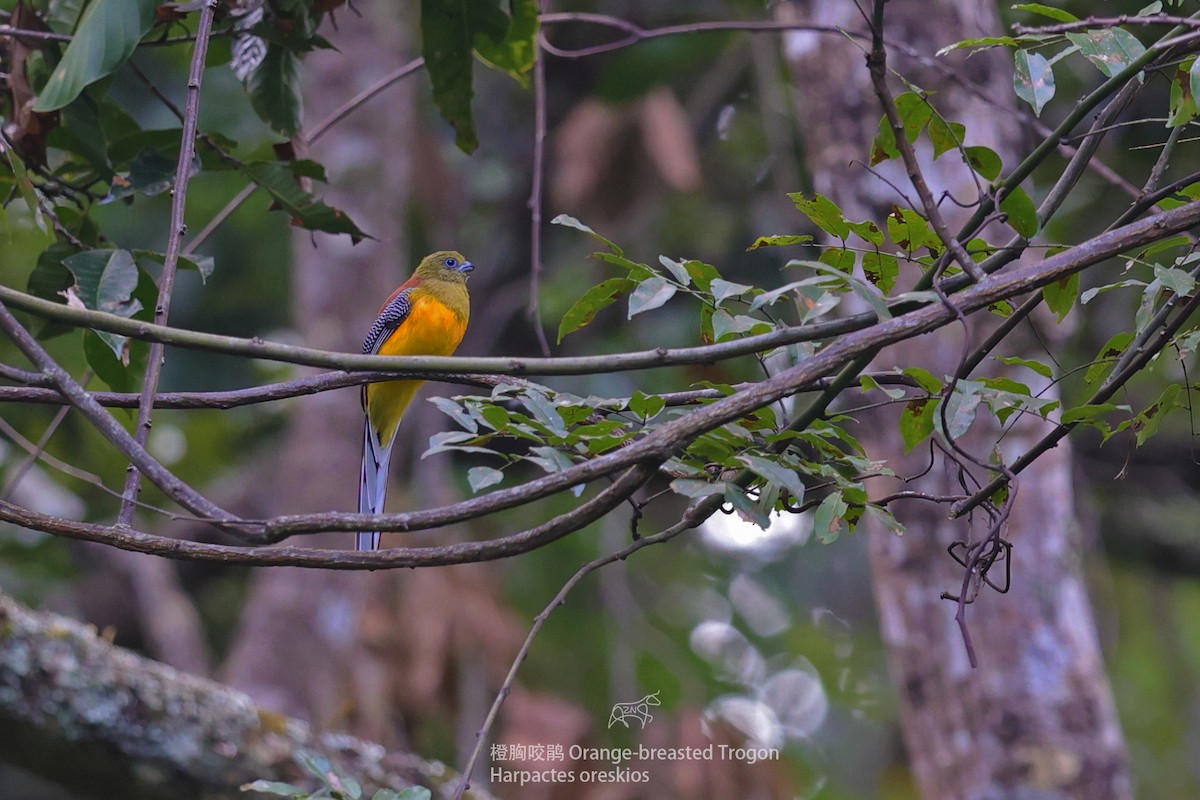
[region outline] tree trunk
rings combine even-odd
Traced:
[[[332,136],[314,147],[313,155],[328,167],[331,188],[323,193],[327,202],[344,210],[378,240],[351,246],[346,238],[296,233],[292,296],[293,318],[305,345],[356,352],[381,303],[406,276],[410,266],[401,229],[409,196],[413,113],[411,85],[403,81],[340,124]],[[234,647],[223,669],[223,679],[268,706],[322,724],[345,725],[347,712],[361,711],[351,722],[357,732],[387,741],[386,713],[373,660],[363,642],[361,625],[368,595],[382,593],[397,578],[391,573],[349,575],[329,571],[279,569],[256,573]],[[362,417],[356,389],[308,396],[298,401],[279,450],[275,474],[262,480],[263,490],[272,492],[268,513],[356,509]],[[404,30],[400,10],[389,4],[376,4],[338,15],[337,51],[317,51],[305,62],[306,118],[311,126],[402,62],[397,32]],[[352,534],[306,538],[307,544],[353,548]]]
[[[968,800],[988,798],[1131,798],[1127,759],[1085,589],[1075,532],[1070,449],[1062,444],[1023,473],[1006,536],[1012,543],[1012,590],[1003,595],[985,588],[966,612],[980,666],[971,670],[955,616],[957,604],[940,599],[942,590],[958,594],[964,571],[946,552],[950,543],[984,533],[983,521],[948,520],[944,506],[912,502],[897,510],[909,533],[900,538],[875,529],[871,534],[871,568],[889,667],[899,698],[903,732],[918,787],[927,800]],[[901,197],[863,167],[882,112],[871,90],[862,50],[804,34],[786,36],[784,48],[801,94],[796,101],[816,190],[832,197],[851,216],[880,220]],[[889,51],[889,65],[934,95],[933,102],[949,119],[966,123],[968,144],[987,144],[1015,165],[1017,136],[1011,105],[1011,66],[994,52],[940,60],[947,70]],[[889,2],[885,35],[930,56],[945,44],[1003,30],[992,2]],[[877,368],[916,363],[939,375],[953,373],[962,352],[963,328],[954,326],[884,352]],[[928,461],[928,450],[904,460],[894,414],[867,430],[862,442],[874,457],[887,457],[900,474],[917,474]],[[934,196],[972,197],[975,190],[959,159],[950,154],[933,163],[927,151],[921,160]],[[826,1],[784,6],[780,14],[862,30],[864,22],[853,4]],[[902,487],[938,494],[961,493],[955,470],[938,464],[922,479]],[[1044,423],[1024,422],[1003,441],[1006,457],[1023,451],[1047,429]],[[998,429],[979,421],[965,446],[985,457]],[[899,163],[884,163],[876,170],[900,187],[909,187]],[[971,342],[981,342],[986,324],[971,324]],[[1038,355],[1031,341],[1017,344],[1029,349],[1004,355]],[[898,488],[872,483],[873,498]],[[958,78],[979,85],[980,94],[965,90]]]

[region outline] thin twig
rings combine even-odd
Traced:
[[[206,0],[200,11],[193,56],[189,73],[181,143],[173,187],[168,241],[162,271],[159,278],[159,289],[154,318],[156,325],[167,325],[178,263],[186,230],[185,216],[187,193],[195,151],[201,88],[207,51],[215,13],[216,0]],[[144,448],[149,436],[154,405],[165,357],[165,349],[163,343],[151,343],[136,423],[136,443]],[[118,516],[118,524],[129,525],[132,521],[136,502],[141,486],[141,473],[132,462],[126,477],[124,496]],[[169,106],[171,101],[161,97]]]
[[[8,336],[22,353],[62,392],[90,423],[132,463],[169,496],[190,512],[207,519],[231,521],[237,518],[210,501],[176,476],[156,459],[126,431],[124,427],[54,360],[8,309],[6,305],[0,302],[0,330]]]
[[[415,58],[381,78],[342,105],[314,127],[307,137],[309,144],[314,143],[332,128],[389,88],[420,69],[424,66],[424,58]],[[241,190],[212,218],[183,251],[184,256],[190,255],[238,208],[247,200],[257,187],[255,184],[249,184]]]
[[[530,243],[531,264],[529,298],[527,312],[534,329],[542,354],[548,358],[551,354],[550,344],[547,339],[541,317],[539,300],[541,275],[543,270],[542,257],[542,217],[544,173],[544,159],[546,132],[546,86],[544,49],[545,45],[544,35],[539,32],[538,37],[539,50],[533,70],[535,120],[531,194],[528,203],[530,211],[531,238]]]

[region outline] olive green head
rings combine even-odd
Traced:
[[[437,251],[425,257],[415,271],[415,275],[422,280],[446,281],[456,283],[466,283],[467,275],[474,269],[474,265],[460,253],[456,251]]]

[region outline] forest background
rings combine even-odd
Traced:
[[[1081,275],[1048,283],[1043,304],[988,302],[966,322],[919,277],[941,261],[947,288],[968,282],[944,233],[996,202],[968,262],[1022,254],[1009,271],[1085,251],[1105,230],[1191,206],[1195,9],[1173,4],[826,3],[552,4],[534,26],[535,3],[443,5],[276,2],[237,32],[253,3],[167,9],[134,2],[146,29],[120,34],[117,11],[95,42],[143,42],[132,52],[100,47],[113,70],[72,88],[51,70],[89,18],[79,4],[1,4],[13,33],[1,29],[6,85],[0,297],[59,365],[89,390],[132,393],[132,408],[112,416],[185,484],[244,520],[352,509],[361,429],[355,361],[316,364],[290,345],[354,354],[379,305],[425,252],[451,246],[474,260],[472,322],[451,380],[432,381],[424,397],[484,399],[416,403],[405,422],[390,510],[432,509],[559,474],[649,435],[697,404],[752,392],[839,341],[837,335],[746,348],[742,358],[655,359],[654,349],[703,347],[888,311],[884,295],[947,312],[937,335],[865,345],[848,386],[810,381],[820,406],[790,392],[687,444],[687,455],[580,533],[497,562],[369,572],[239,566],[241,540],[149,485],[131,502],[129,461],[30,356],[10,323],[0,344],[0,586],[9,598],[91,623],[112,643],[247,694],[262,710],[381,744],[388,756],[284,731],[299,750],[370,786],[422,782],[449,797],[458,785],[422,760],[474,766],[475,784],[503,797],[964,797],[994,786],[1064,797],[1189,797],[1200,789],[1194,754],[1200,723],[1194,424],[1191,408],[1193,252],[1174,216]],[[258,773],[172,761],[172,753],[120,751],[120,714],[109,727],[121,768],[100,771],[63,729],[20,716],[21,696],[0,694],[0,729],[33,745],[0,753],[5,797],[210,795],[254,779],[306,780],[288,748],[253,762]],[[168,272],[170,326],[283,345],[264,359],[222,351],[209,340],[171,347],[150,393],[161,401],[275,383],[345,379],[337,390],[227,408],[154,410],[152,428],[137,424],[150,347],[38,306],[48,300],[154,320]],[[651,784],[526,786],[489,781],[490,767],[540,768],[484,745],[703,745],[779,747],[782,761],[648,764]],[[385,546],[445,546],[532,530],[597,498],[594,487],[420,533],[386,534]],[[774,461],[774,427],[816,408],[800,457]],[[609,726],[613,706],[652,695],[659,704],[642,730]],[[458,23],[491,64],[467,67],[433,19]],[[658,546],[642,544],[709,501],[726,508]],[[1029,451],[1039,455],[1010,496],[982,489]],[[533,358],[597,356],[601,364],[546,377]],[[201,133],[180,193],[180,127],[192,119]],[[302,542],[344,550],[352,538],[345,527]],[[115,521],[197,547],[125,538]],[[33,640],[55,642],[55,619],[30,616]],[[484,374],[487,356],[508,358],[508,385]],[[610,354],[645,352],[648,370],[624,370]],[[193,59],[206,21],[214,26],[204,70]],[[978,351],[982,372],[947,381]],[[948,520],[951,504],[975,501],[980,511]],[[121,2],[92,0],[91,25]],[[1074,420],[1076,436],[1039,445]],[[363,564],[331,552],[325,566]]]

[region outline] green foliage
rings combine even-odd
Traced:
[[[140,40],[150,30],[155,18],[156,0],[94,0],[84,7],[71,41],[39,94],[34,106],[34,111],[45,112],[61,109],[77,98],[84,88],[109,75],[131,56]]]
[[[321,755],[301,750],[295,754],[295,761],[319,782],[319,788],[313,791],[287,783],[275,781],[258,780],[242,785],[240,791],[292,798],[296,800],[362,800],[365,796],[360,783],[353,778],[333,768],[328,759]],[[400,792],[387,788],[379,788],[369,800],[429,800],[432,796],[430,790],[424,787],[409,787]]]
[[[269,193],[279,208],[289,215],[297,226],[310,230],[348,235],[355,244],[363,238],[372,238],[364,232],[338,208],[330,207],[302,189],[296,181],[294,165],[276,161],[241,164],[240,168],[249,178]]]
[[[1018,97],[1030,105],[1038,117],[1046,105],[1056,94],[1056,85],[1051,65],[1046,57],[1037,52],[1026,50],[1018,50],[1014,55],[1015,64],[1014,89]]]
[[[478,145],[471,106],[474,92],[472,82],[473,51],[478,53],[481,59],[517,78],[523,85],[527,84],[526,74],[532,67],[536,58],[536,38],[539,28],[537,0],[518,0],[513,4],[511,17],[507,5],[491,0],[421,0],[421,28],[422,48],[433,89],[434,101],[445,120],[455,129],[457,146],[466,153],[472,153]]]

